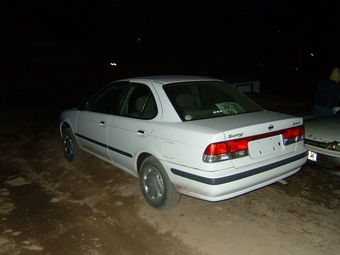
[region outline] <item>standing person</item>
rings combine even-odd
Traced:
[[[340,72],[339,68],[334,68],[331,74],[329,79],[327,80],[322,81],[318,86],[315,93],[314,112],[314,116],[315,118],[324,117],[333,114],[332,109],[333,107],[340,106],[340,85],[338,84],[340,80]]]

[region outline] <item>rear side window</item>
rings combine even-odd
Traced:
[[[104,113],[109,114],[113,114],[117,112],[120,101],[121,96],[124,90],[128,83],[129,82],[117,82],[115,83],[111,83],[106,86],[101,90],[89,101],[88,106],[88,110],[90,111]]]
[[[136,118],[146,119],[150,119],[155,118],[158,112],[156,103],[152,92],[149,87],[143,84],[135,83],[130,83],[129,87],[124,95],[124,97],[120,111],[120,115]]]
[[[229,115],[234,115],[247,113],[251,112],[262,111],[262,108],[242,93],[224,82],[214,81],[209,82],[200,81],[196,82],[190,82],[171,84],[164,86],[165,91],[177,112],[183,121],[211,118]]]

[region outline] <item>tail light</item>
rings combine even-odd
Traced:
[[[297,127],[292,128],[284,130],[283,129],[283,134],[282,132],[283,137],[284,145],[288,145],[302,140],[304,139],[304,135],[305,131],[304,130],[304,126],[299,126]]]
[[[203,161],[207,163],[211,163],[218,162],[226,160],[234,159],[243,157],[248,156],[248,142],[280,134],[282,135],[284,146],[300,141],[304,139],[304,126],[300,126],[291,128],[274,132],[259,135],[233,140],[215,143],[209,144],[206,148],[203,155]]]

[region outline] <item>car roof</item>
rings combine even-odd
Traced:
[[[140,77],[128,78],[120,80],[121,81],[141,82],[146,81],[156,82],[161,84],[163,85],[173,83],[183,82],[198,81],[221,81],[221,80],[209,77],[199,76],[179,75],[165,75],[163,76],[148,76]]]

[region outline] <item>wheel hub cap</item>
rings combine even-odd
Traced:
[[[164,191],[164,186],[162,178],[158,172],[154,170],[150,169],[149,169],[146,174],[145,179],[144,177],[145,190],[151,200],[156,201],[160,200],[162,198]]]

